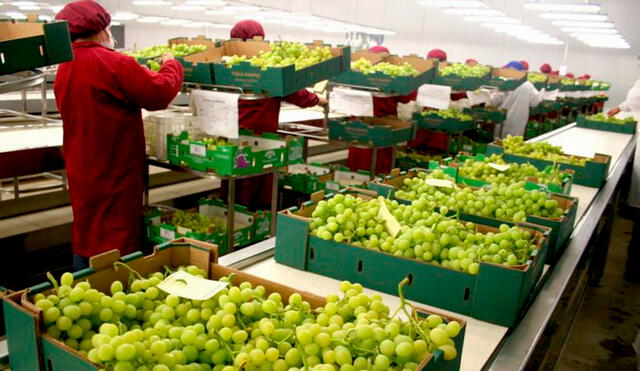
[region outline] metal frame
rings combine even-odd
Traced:
[[[270,234],[274,237],[277,211],[278,185],[277,167],[270,167],[259,173],[254,174],[242,175],[223,176],[212,172],[203,172],[172,164],[168,162],[151,158],[147,158],[147,165],[156,166],[178,172],[190,174],[201,178],[225,180],[229,181],[227,196],[227,237],[228,251],[233,253],[234,249],[235,203],[236,180],[243,179],[272,174],[272,186],[270,218]],[[148,166],[146,166],[145,179],[145,184],[144,205],[149,207],[149,188],[148,181],[149,177],[148,170]]]

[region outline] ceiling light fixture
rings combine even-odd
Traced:
[[[217,6],[221,7],[226,5],[225,1],[219,0],[187,0],[185,3],[188,5],[194,5],[213,6]]]
[[[441,7],[464,8],[487,8],[487,5],[480,1],[476,1],[470,0],[471,1],[459,0],[423,0],[418,2],[419,4],[426,7]]]
[[[235,14],[235,12],[230,10],[224,9],[219,9],[215,10],[209,10],[205,11],[206,16],[207,15],[218,16],[222,16],[231,15]]]
[[[465,8],[449,8],[441,10],[443,13],[448,14],[455,15],[478,16],[490,16],[494,17],[505,16],[503,12],[493,9],[487,9]]]
[[[521,22],[514,18],[504,16],[500,17],[478,16],[467,16],[463,18],[465,21],[474,22],[496,23],[509,24],[518,24]]]
[[[127,12],[121,11],[123,12],[117,12],[113,14],[112,19],[118,21],[127,21],[136,19],[140,16],[132,12]]]
[[[144,23],[159,23],[168,19],[166,17],[146,16],[144,17],[136,18],[137,22]]]
[[[602,22],[607,20],[607,16],[602,14],[587,14],[565,13],[541,13],[540,17],[544,19],[559,20],[582,21],[598,22]]]
[[[171,26],[179,26],[183,24],[191,22],[189,20],[179,19],[170,19],[162,22],[161,23],[162,25]]]
[[[171,10],[178,11],[198,11],[205,10],[205,7],[201,5],[173,5],[172,7],[171,5]]]
[[[595,28],[575,27],[564,27],[560,30],[567,33],[583,33],[606,34],[618,34],[618,31],[616,29],[608,28]]]
[[[5,15],[14,19],[26,19],[27,17],[24,13],[18,12],[6,12]]]
[[[572,27],[578,27],[599,28],[614,28],[614,24],[610,22],[587,22],[575,21],[557,20],[552,23],[557,26]]]
[[[591,13],[598,13],[601,8],[599,5],[595,4],[564,3],[547,3],[534,2],[525,4],[525,9],[530,10],[535,10],[551,12],[568,12]]]
[[[134,0],[131,4],[138,6],[168,6],[173,5],[171,2],[163,0]]]
[[[260,7],[254,6],[225,6],[224,9],[227,10],[234,12],[254,12],[259,11],[262,9]]]

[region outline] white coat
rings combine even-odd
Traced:
[[[496,106],[500,104],[499,108],[507,110],[507,116],[503,125],[502,134],[503,139],[506,135],[523,136],[525,132],[526,126],[530,116],[530,108],[539,105],[542,100],[541,94],[529,80],[516,89],[506,93],[499,93],[492,95],[492,104]]]
[[[630,206],[636,208],[640,208],[640,137],[639,135],[635,155],[632,174],[631,185],[627,201]],[[619,115],[623,117],[633,116],[638,121],[640,121],[640,79],[638,79],[634,85],[629,91],[625,101],[618,107],[623,111]]]

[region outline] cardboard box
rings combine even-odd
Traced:
[[[177,136],[173,135],[167,135],[168,152],[168,159],[170,163],[185,166],[198,171],[214,172],[222,176],[256,174],[269,167],[280,167],[303,162],[302,153],[304,138],[291,136],[283,137],[273,133],[265,133],[259,136],[255,136],[249,131],[241,130],[239,139],[230,140],[228,145],[218,146],[214,149],[210,149],[201,141],[189,139],[188,133],[184,132]]]
[[[631,122],[627,122],[623,124],[618,124],[594,120],[589,119],[583,115],[579,115],[577,119],[577,127],[606,131],[621,133],[626,134],[635,134],[636,130],[637,122],[635,121]]]
[[[268,67],[265,71],[247,61],[229,67],[224,63],[223,58],[236,55],[240,56],[244,55],[250,58],[257,55],[261,52],[271,51],[270,43],[260,40],[249,40],[245,41],[233,39],[223,42],[221,46],[212,50],[211,57],[214,62],[213,67],[215,78],[215,84],[238,87],[256,94],[262,94],[271,96],[282,97],[313,85],[318,82],[331,78],[348,70],[351,58],[350,46],[330,47],[332,58],[296,71],[294,64],[283,67]],[[314,41],[314,43],[306,45],[310,48],[326,46],[322,41]]]
[[[469,120],[462,120],[454,118],[446,118],[439,116],[436,112],[438,111],[428,111],[424,112],[418,112],[414,113],[413,118],[416,122],[419,128],[444,132],[452,134],[453,133],[461,133],[475,128],[475,122],[473,119]]]
[[[491,122],[496,123],[503,123],[506,119],[507,111],[503,109],[497,109],[493,107],[484,107],[476,106],[471,108],[466,108],[462,111],[468,113],[474,116],[475,121],[485,122],[487,123]]]
[[[554,261],[563,251],[573,230],[577,212],[578,200],[579,199],[561,194],[550,193],[551,198],[557,201],[560,208],[564,209],[564,217],[557,219],[531,215],[527,216],[526,222],[532,225],[536,225],[551,228],[548,235],[549,251],[548,257],[550,262]],[[379,181],[370,183],[369,189],[374,190],[380,196],[389,197],[405,204],[411,204],[412,200],[401,199],[395,196],[395,192],[403,187],[405,178],[412,178],[416,177],[419,171],[426,171],[422,169],[415,169],[410,171],[401,173],[395,172]],[[475,223],[494,227],[498,227],[502,224],[507,224],[511,226],[516,225],[513,221],[481,216],[472,214],[460,213],[458,218]],[[446,174],[455,179],[456,175],[455,169],[451,168],[444,168]],[[533,190],[541,188],[537,185],[529,182],[524,185],[527,190]],[[448,214],[452,216],[458,214],[452,210]],[[466,185],[460,185],[462,188]]]
[[[535,234],[537,249],[529,262],[522,266],[510,267],[482,262],[477,276],[429,263],[397,256],[384,252],[348,244],[324,240],[310,234],[309,222],[316,205],[325,196],[320,193],[313,196],[311,201],[304,204],[301,209],[293,208],[281,211],[278,216],[275,259],[278,263],[338,279],[361,282],[364,286],[391,294],[397,293],[397,283],[408,276],[412,283],[403,290],[406,298],[463,314],[482,320],[510,327],[516,324],[527,302],[531,297],[536,283],[542,271],[547,250],[547,228],[535,226],[523,227]],[[497,231],[489,226],[478,225],[478,230],[484,233]],[[358,197],[369,199],[376,196],[365,192],[357,192]],[[353,191],[343,190],[345,194]]]
[[[52,288],[48,282],[16,293],[3,300],[3,305],[8,314],[7,322],[9,351],[12,356],[11,368],[15,371],[64,371],[75,370],[98,371],[101,367],[91,363],[86,357],[45,333],[41,312],[30,300],[33,293],[46,292]],[[185,239],[180,239],[157,247],[151,255],[147,256],[137,253],[121,258],[129,266],[145,276],[155,272],[164,272],[166,266],[175,268],[186,265],[195,265],[204,270],[211,280],[233,275],[232,282],[237,285],[242,282],[251,282],[254,286],[261,285],[265,287],[266,295],[276,292],[285,298],[297,292],[314,308],[325,306],[325,299],[319,296],[257,277],[244,272],[218,265],[215,245]],[[120,259],[117,249],[94,257],[90,261],[91,267],[73,274],[76,280],[87,279],[93,287],[103,292],[109,292],[110,285],[115,280],[121,280],[126,287],[130,271],[124,267],[114,271],[113,264]],[[417,370],[443,370],[454,371],[459,370],[466,324],[462,319],[417,307],[418,315],[424,316],[433,313],[440,314],[447,321],[455,320],[461,323],[461,332],[455,339],[455,344],[458,354],[457,358],[449,363],[444,361],[442,352],[438,350],[424,360]]]
[[[521,85],[527,81],[527,71],[519,71],[514,69],[498,68],[492,68],[491,73],[491,77],[488,83],[488,85],[494,86],[498,88],[502,91],[509,91],[517,89]]]
[[[588,159],[578,156],[572,156],[578,158],[582,158],[587,161],[585,166],[581,166],[564,163],[556,163],[561,170],[565,170],[569,169],[574,171],[574,183],[580,185],[599,188],[603,185],[607,178],[611,161],[611,155],[597,154],[592,159]],[[535,166],[540,170],[544,170],[548,166],[556,164],[552,161],[533,158],[515,154],[505,153],[502,145],[502,141],[499,140],[488,145],[487,150],[487,154],[502,154],[505,161],[509,162],[526,163],[530,163]]]
[[[436,62],[413,55],[403,57],[381,53],[374,53],[367,50],[363,50],[352,53],[351,59],[352,63],[362,58],[368,60],[374,65],[381,62],[386,62],[395,65],[403,65],[408,62],[420,73],[416,76],[392,76],[379,72],[368,74],[362,72],[349,69],[349,70],[331,79],[333,82],[378,89],[382,93],[402,95],[406,95],[414,91],[422,85],[431,83],[435,74]]]
[[[0,20],[0,53],[2,57],[0,61],[0,75],[8,74],[69,61],[73,59],[72,47],[67,22],[63,21],[55,21],[47,24],[34,19],[27,21]]]
[[[562,76],[556,75],[549,75],[548,81],[547,90],[551,91],[559,89],[561,84],[560,83]]]
[[[317,164],[296,164],[286,167],[281,175],[280,185],[298,192],[310,194],[320,191],[336,191],[348,187],[364,187],[372,178],[369,172],[363,171],[353,172],[344,167],[334,167],[324,166]]]
[[[485,76],[479,77],[463,77],[455,75],[449,75],[445,76],[441,75],[440,70],[450,64],[449,62],[442,62],[438,64],[438,69],[436,72],[433,83],[439,85],[451,86],[455,91],[474,91],[484,85],[487,85],[490,79],[491,74],[490,70]]]
[[[345,119],[330,119],[327,126],[329,137],[332,140],[364,145],[376,148],[393,146],[415,139],[417,128],[415,122],[408,122],[390,118],[382,118],[364,117],[362,118],[357,118],[352,121]]]

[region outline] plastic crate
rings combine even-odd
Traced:
[[[360,281],[364,286],[391,294],[397,291],[397,282],[409,276],[412,283],[404,291],[406,298],[504,326],[515,326],[527,301],[531,296],[542,271],[546,257],[548,228],[534,226],[524,227],[535,235],[538,248],[528,263],[515,268],[482,262],[477,276],[429,263],[397,256],[380,251],[319,238],[310,234],[309,223],[314,210],[321,197],[316,197],[298,209],[294,207],[278,214],[275,260],[281,264],[342,280]],[[489,226],[477,225],[479,232],[494,232],[498,229]],[[358,197],[370,199],[371,195],[359,193]]]
[[[191,137],[198,136],[201,132],[197,118],[189,114],[177,112],[174,110],[165,110],[148,113],[150,114],[144,118],[144,132],[147,149],[147,154],[163,161],[167,160],[167,135],[178,135],[184,131],[187,131]]]

